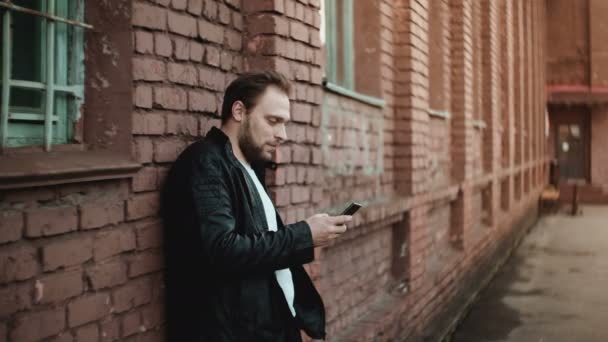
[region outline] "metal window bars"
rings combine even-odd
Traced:
[[[73,96],[79,99],[83,98],[83,88],[82,84],[68,85],[55,84],[55,26],[57,22],[88,29],[93,29],[91,25],[81,22],[60,17],[55,15],[55,8],[56,0],[47,0],[47,12],[42,12],[16,5],[10,0],[0,2],[0,9],[4,10],[2,23],[3,27],[2,46],[2,86],[0,116],[0,148],[6,146],[8,135],[8,123],[9,117],[24,120],[39,120],[38,114],[26,113],[9,113],[10,105],[10,87],[16,87],[33,90],[45,90],[44,137],[44,145],[45,151],[50,151],[52,139],[52,122],[58,118],[53,115],[55,92],[62,92]],[[36,82],[11,79],[11,57],[12,48],[11,25],[13,11],[26,13],[43,18],[46,23],[46,51],[46,76],[44,82]]]

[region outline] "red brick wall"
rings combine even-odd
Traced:
[[[320,0],[214,0],[133,0],[133,138],[133,155],[143,166],[133,178],[3,191],[0,195],[0,341],[112,341],[160,341],[163,333],[161,230],[157,216],[159,188],[171,163],[183,148],[218,124],[222,91],[239,71],[266,68],[283,72],[293,83],[290,140],[278,153],[279,168],[268,178],[273,198],[287,224],[304,218],[317,211],[336,211],[353,199],[369,204],[356,217],[350,231],[332,245],[316,251],[316,261],[306,266],[327,304],[328,339],[398,338],[426,335],[426,329],[458,295],[472,290],[464,281],[512,231],[517,221],[533,209],[535,197],[545,180],[532,181],[544,164],[544,51],[537,42],[544,40],[544,1],[483,1],[478,9],[480,21],[472,26],[474,0],[444,0],[439,3],[415,0],[381,0],[371,17],[378,18],[379,59],[372,72],[380,75],[378,92],[385,105],[379,107],[323,89],[323,52],[319,35],[321,23]],[[442,66],[443,74],[437,82],[435,65]],[[438,31],[428,20],[439,20]],[[484,47],[477,53],[472,46]]]
[[[606,146],[608,146],[608,135],[606,134],[608,127],[608,108],[604,107],[594,108],[590,116],[591,120],[590,127],[591,125],[591,183],[600,186],[608,193],[608,155],[605,150]]]

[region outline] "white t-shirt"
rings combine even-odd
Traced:
[[[249,174],[255,185],[258,194],[262,200],[269,231],[277,231],[277,224],[275,207],[256,175],[253,169],[248,165],[242,162],[241,163]],[[283,292],[292,315],[295,317],[294,300],[295,295],[292,274],[289,268],[275,271],[277,281]]]

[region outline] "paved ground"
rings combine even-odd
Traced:
[[[480,296],[479,300],[453,336],[452,342],[480,342],[484,341],[523,342],[608,342],[608,206],[584,206],[582,216],[572,217],[560,214],[543,218],[532,231],[485,291]]]

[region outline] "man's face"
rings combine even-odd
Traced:
[[[279,89],[273,86],[269,86],[259,98],[256,106],[245,115],[239,129],[239,146],[248,162],[253,163],[257,161],[268,161],[272,160],[272,156],[279,144],[286,140],[286,124],[290,119],[290,105],[288,96]]]

